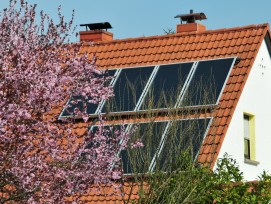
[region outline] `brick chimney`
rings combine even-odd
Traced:
[[[109,32],[102,30],[95,30],[91,31],[81,31],[79,32],[80,38],[80,42],[83,41],[90,41],[94,42],[107,41],[113,40],[113,34],[110,32]]]
[[[196,22],[196,20],[203,20],[207,19],[205,14],[201,12],[202,13],[193,13],[193,10],[190,10],[190,14],[178,15],[174,17],[176,18],[180,18],[181,22],[181,24],[178,24],[176,30],[177,33],[190,32],[199,32],[204,31],[206,30],[206,26],[202,24]],[[185,24],[183,24],[183,21],[187,23]]]
[[[98,23],[86,24],[82,24],[79,26],[84,26],[86,27],[86,31],[81,31],[79,32],[80,38],[80,42],[85,41],[98,42],[105,41],[109,41],[113,40],[113,33],[107,31],[107,29],[111,29],[112,28],[110,24],[111,23],[105,22],[103,23]]]

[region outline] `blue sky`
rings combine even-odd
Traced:
[[[43,10],[54,18],[56,15],[58,5],[62,5],[63,14],[69,19],[74,8],[75,12],[75,25],[78,25],[77,31],[85,29],[80,27],[79,24],[102,22],[109,21],[114,29],[109,30],[114,33],[114,39],[155,35],[160,35],[164,33],[163,29],[174,29],[180,21],[174,18],[177,14],[186,14],[192,9],[196,12],[204,12],[208,19],[202,22],[209,30],[255,24],[267,23],[271,24],[271,0],[95,0],[39,0],[27,0],[31,4],[36,3],[38,6],[38,10]],[[9,0],[0,0],[0,8],[1,10],[8,5]],[[74,36],[71,41],[79,41]]]

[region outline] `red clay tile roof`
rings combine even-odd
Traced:
[[[96,43],[92,46],[85,44],[81,51],[95,54],[97,58],[97,65],[99,69],[121,68],[128,67],[152,65],[180,62],[220,58],[231,57],[237,57],[241,58],[240,62],[233,68],[219,103],[219,107],[216,111],[216,116],[213,124],[212,133],[208,134],[200,151],[198,159],[201,163],[207,163],[212,166],[214,165],[225,136],[228,127],[232,116],[241,93],[260,46],[263,41],[266,34],[270,35],[269,24],[263,24],[261,25],[252,25],[244,27],[239,27],[227,29],[211,30],[198,33],[194,32],[188,33],[183,33],[167,35],[118,40]]]
[[[135,182],[125,182],[122,187],[118,187],[119,185],[120,184],[113,185],[113,184],[105,186],[105,185],[99,187],[101,188],[94,187],[88,192],[87,192],[83,195],[79,195],[79,203],[96,204],[118,204],[131,203],[134,201],[139,199],[138,191],[147,190],[147,185],[145,182],[141,183]],[[67,198],[67,201],[75,200],[76,196],[73,197],[71,197]]]
[[[238,57],[241,59],[239,63],[233,67],[229,78],[221,96],[218,108],[215,111],[215,118],[212,126],[204,141],[198,157],[198,161],[208,165],[212,168],[214,166],[233,114],[257,54],[260,46],[266,35],[270,35],[269,24],[263,24],[261,25],[252,25],[244,27],[239,27],[227,29],[212,30],[201,32],[182,33],[159,36],[134,38],[132,39],[114,40],[109,42],[102,42],[91,45],[85,43],[81,51],[91,53],[96,55],[98,68],[102,69],[119,68],[139,66],[154,65],[190,61],[230,57]],[[85,131],[86,128],[80,123],[75,131]],[[109,203],[117,203],[111,196]],[[96,196],[90,199],[97,198],[96,203],[98,203],[98,197]],[[105,203],[108,198],[103,197]]]
[[[268,28],[267,23],[262,25],[256,25],[227,29],[213,30],[196,33],[183,33],[160,36],[144,37],[130,39],[116,40],[108,42],[102,42],[96,43],[92,46],[85,42],[85,46],[82,48],[81,52],[95,53],[98,59],[97,64],[98,68],[103,69],[114,68],[118,68],[161,64],[178,62],[191,61],[206,59],[211,59],[225,57],[237,56],[246,59],[249,53],[253,53],[263,38]],[[249,56],[249,59],[254,56]]]

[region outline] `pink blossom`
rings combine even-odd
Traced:
[[[97,104],[102,100],[113,96],[112,87],[105,86],[110,77],[97,77],[97,74],[104,74],[95,67],[95,56],[92,61],[88,53],[80,54],[81,44],[75,44],[70,46],[68,37],[73,31],[72,23],[73,18],[68,22],[64,22],[64,18],[58,9],[59,20],[57,24],[45,13],[36,11],[36,6],[31,6],[24,1],[10,0],[10,6],[0,14],[0,106],[0,163],[5,165],[0,165],[0,184],[14,184],[14,178],[25,196],[19,203],[66,203],[64,197],[69,195],[86,191],[91,185],[96,184],[110,183],[114,179],[121,178],[121,172],[115,169],[114,165],[118,166],[121,160],[116,153],[127,144],[129,135],[124,130],[116,131],[112,138],[110,129],[106,128],[102,117],[99,118],[100,129],[95,133],[73,131],[73,126],[76,122],[76,118],[81,117],[85,122],[89,120],[86,103],[90,101]],[[83,105],[82,109],[76,108],[70,111],[71,117],[57,121],[59,115],[55,114],[61,104],[65,103],[70,96],[81,96],[89,96],[80,98]],[[90,142],[94,143],[91,148],[86,148]],[[79,100],[73,104],[78,104]],[[0,203],[4,202],[0,198]]]
[[[112,179],[116,180],[121,178],[121,174],[123,174],[119,171],[116,171],[112,173]]]
[[[138,139],[133,143],[131,143],[131,147],[132,149],[137,148],[145,147],[144,146],[144,145],[141,140],[142,139]]]

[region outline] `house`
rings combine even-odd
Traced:
[[[113,40],[113,34],[105,29],[110,27],[107,23],[97,24],[91,29],[94,24],[87,24],[90,30],[80,32],[80,40],[83,44],[82,53],[86,52],[96,55],[98,69],[109,69],[108,73],[114,76],[111,83],[121,100],[113,103],[105,101],[101,104],[91,108],[89,115],[94,118],[99,113],[121,115],[119,122],[124,121],[129,124],[132,116],[137,122],[147,123],[154,118],[148,118],[146,110],[152,109],[156,114],[155,123],[166,129],[171,125],[170,121],[176,122],[178,126],[185,126],[187,121],[196,123],[199,142],[192,147],[193,157],[200,163],[215,169],[217,160],[227,153],[237,160],[246,181],[255,180],[260,173],[264,170],[271,172],[271,162],[269,156],[271,152],[271,121],[269,117],[271,113],[269,102],[271,98],[270,90],[271,86],[271,35],[269,25],[265,24],[214,30],[207,30],[204,25],[195,20],[203,20],[207,17],[202,13],[189,13],[191,14],[176,16],[187,23],[177,25],[176,33],[156,36],[121,39]],[[132,96],[120,88],[126,86],[125,78],[137,84],[135,76],[139,76],[145,82],[137,87],[137,96]],[[166,130],[158,139],[160,142],[154,147],[152,156],[163,151],[162,147],[166,145]],[[120,198],[106,198],[102,195],[96,195],[89,198],[89,202],[99,202],[108,201],[117,202]],[[168,86],[172,90],[171,95],[166,95],[160,104],[155,104],[156,98],[156,93],[168,93]],[[89,125],[81,122],[73,130],[78,133],[86,131]],[[169,81],[165,82],[164,87],[154,80],[160,78],[174,77]],[[154,92],[154,103],[149,104],[148,94],[151,88]],[[154,158],[149,165],[148,170],[152,171],[156,166]],[[172,97],[173,105],[165,106],[167,97]],[[168,110],[176,112],[174,119],[168,118]],[[69,117],[63,109],[59,117]],[[126,173],[132,173],[127,160]],[[177,89],[174,85],[181,84],[181,88]],[[200,81],[203,87],[196,85]],[[111,123],[118,123],[117,118]],[[211,75],[212,81],[206,79]],[[121,94],[127,95],[122,98]]]

